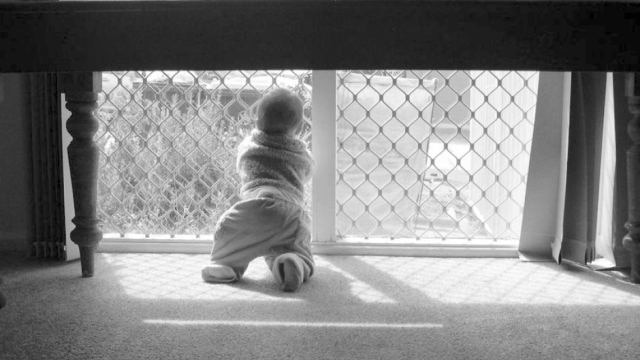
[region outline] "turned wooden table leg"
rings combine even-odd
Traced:
[[[70,235],[72,241],[79,246],[81,259],[82,277],[93,277],[94,269],[94,253],[97,246],[102,237],[102,233],[98,226],[98,220],[96,216],[97,192],[97,182],[99,155],[99,150],[93,139],[98,127],[98,122],[92,112],[97,106],[98,91],[100,91],[101,73],[70,73],[64,75],[63,85],[66,101],[66,108],[70,110],[71,114],[65,126],[73,139],[67,149],[68,153],[75,212],[75,216],[72,220],[75,226]]]
[[[624,247],[630,250],[631,262],[631,271],[630,276],[632,281],[636,283],[640,283],[640,176],[640,73],[628,73],[626,80],[626,95],[630,111],[632,115],[627,127],[628,133],[631,139],[631,146],[627,152],[628,205],[628,219],[625,225],[627,232],[623,240]]]

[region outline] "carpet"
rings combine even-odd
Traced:
[[[0,257],[0,276],[5,280],[2,289],[9,302],[0,312],[0,356],[2,360],[25,359],[516,359],[634,359],[640,350],[640,287],[582,269],[541,262],[523,262],[516,259],[464,258],[426,258],[363,256],[316,256],[317,266],[314,276],[298,293],[280,293],[263,261],[257,259],[250,266],[243,281],[231,285],[202,283],[199,271],[207,259],[207,255],[167,254],[120,254],[100,253],[96,259],[96,275],[92,278],[80,278],[80,264]]]

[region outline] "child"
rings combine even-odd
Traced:
[[[302,102],[296,95],[286,89],[277,89],[264,96],[258,106],[258,117],[255,130],[239,144],[236,166],[241,180],[240,200],[223,214],[216,225],[210,264],[202,268],[202,277],[205,282],[220,283],[235,282],[241,278],[251,260],[263,256],[282,291],[295,292],[313,274],[314,262],[310,249],[310,219],[304,208],[304,185],[310,181],[314,164],[306,145],[297,137],[304,124]]]

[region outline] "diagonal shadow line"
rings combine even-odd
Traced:
[[[340,269],[348,273],[355,278],[377,290],[401,304],[416,303],[424,304],[426,302],[442,304],[442,302],[434,299],[417,289],[408,285],[374,266],[365,262],[354,256],[329,256],[324,258],[327,262]]]

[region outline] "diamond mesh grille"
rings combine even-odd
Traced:
[[[337,124],[336,233],[339,239],[475,239],[511,240],[519,238],[535,109],[538,72],[492,71],[387,71],[337,71]],[[132,234],[211,234],[218,216],[237,200],[238,181],[235,169],[236,144],[249,131],[256,101],[274,86],[296,89],[305,104],[305,120],[311,124],[311,71],[156,71],[108,72],[103,74],[103,91],[100,95],[97,113],[101,126],[95,138],[101,150],[98,209],[105,233]],[[310,129],[308,125],[306,139],[310,143]]]
[[[338,71],[337,99],[338,113],[337,125],[338,137],[336,199],[336,231],[339,240],[367,239],[472,239],[515,240],[519,239],[535,110],[538,72],[494,71],[427,71]]]
[[[102,222],[103,233],[134,234],[211,234],[218,216],[239,198],[237,193],[239,180],[235,171],[236,144],[250,131],[256,102],[262,95],[275,87],[286,87],[298,92],[305,105],[305,120],[310,124],[311,71],[155,71],[103,72],[103,91],[100,95],[97,116],[101,125],[95,137],[101,152],[98,186],[98,215]],[[306,126],[305,138],[310,144],[310,126]]]

